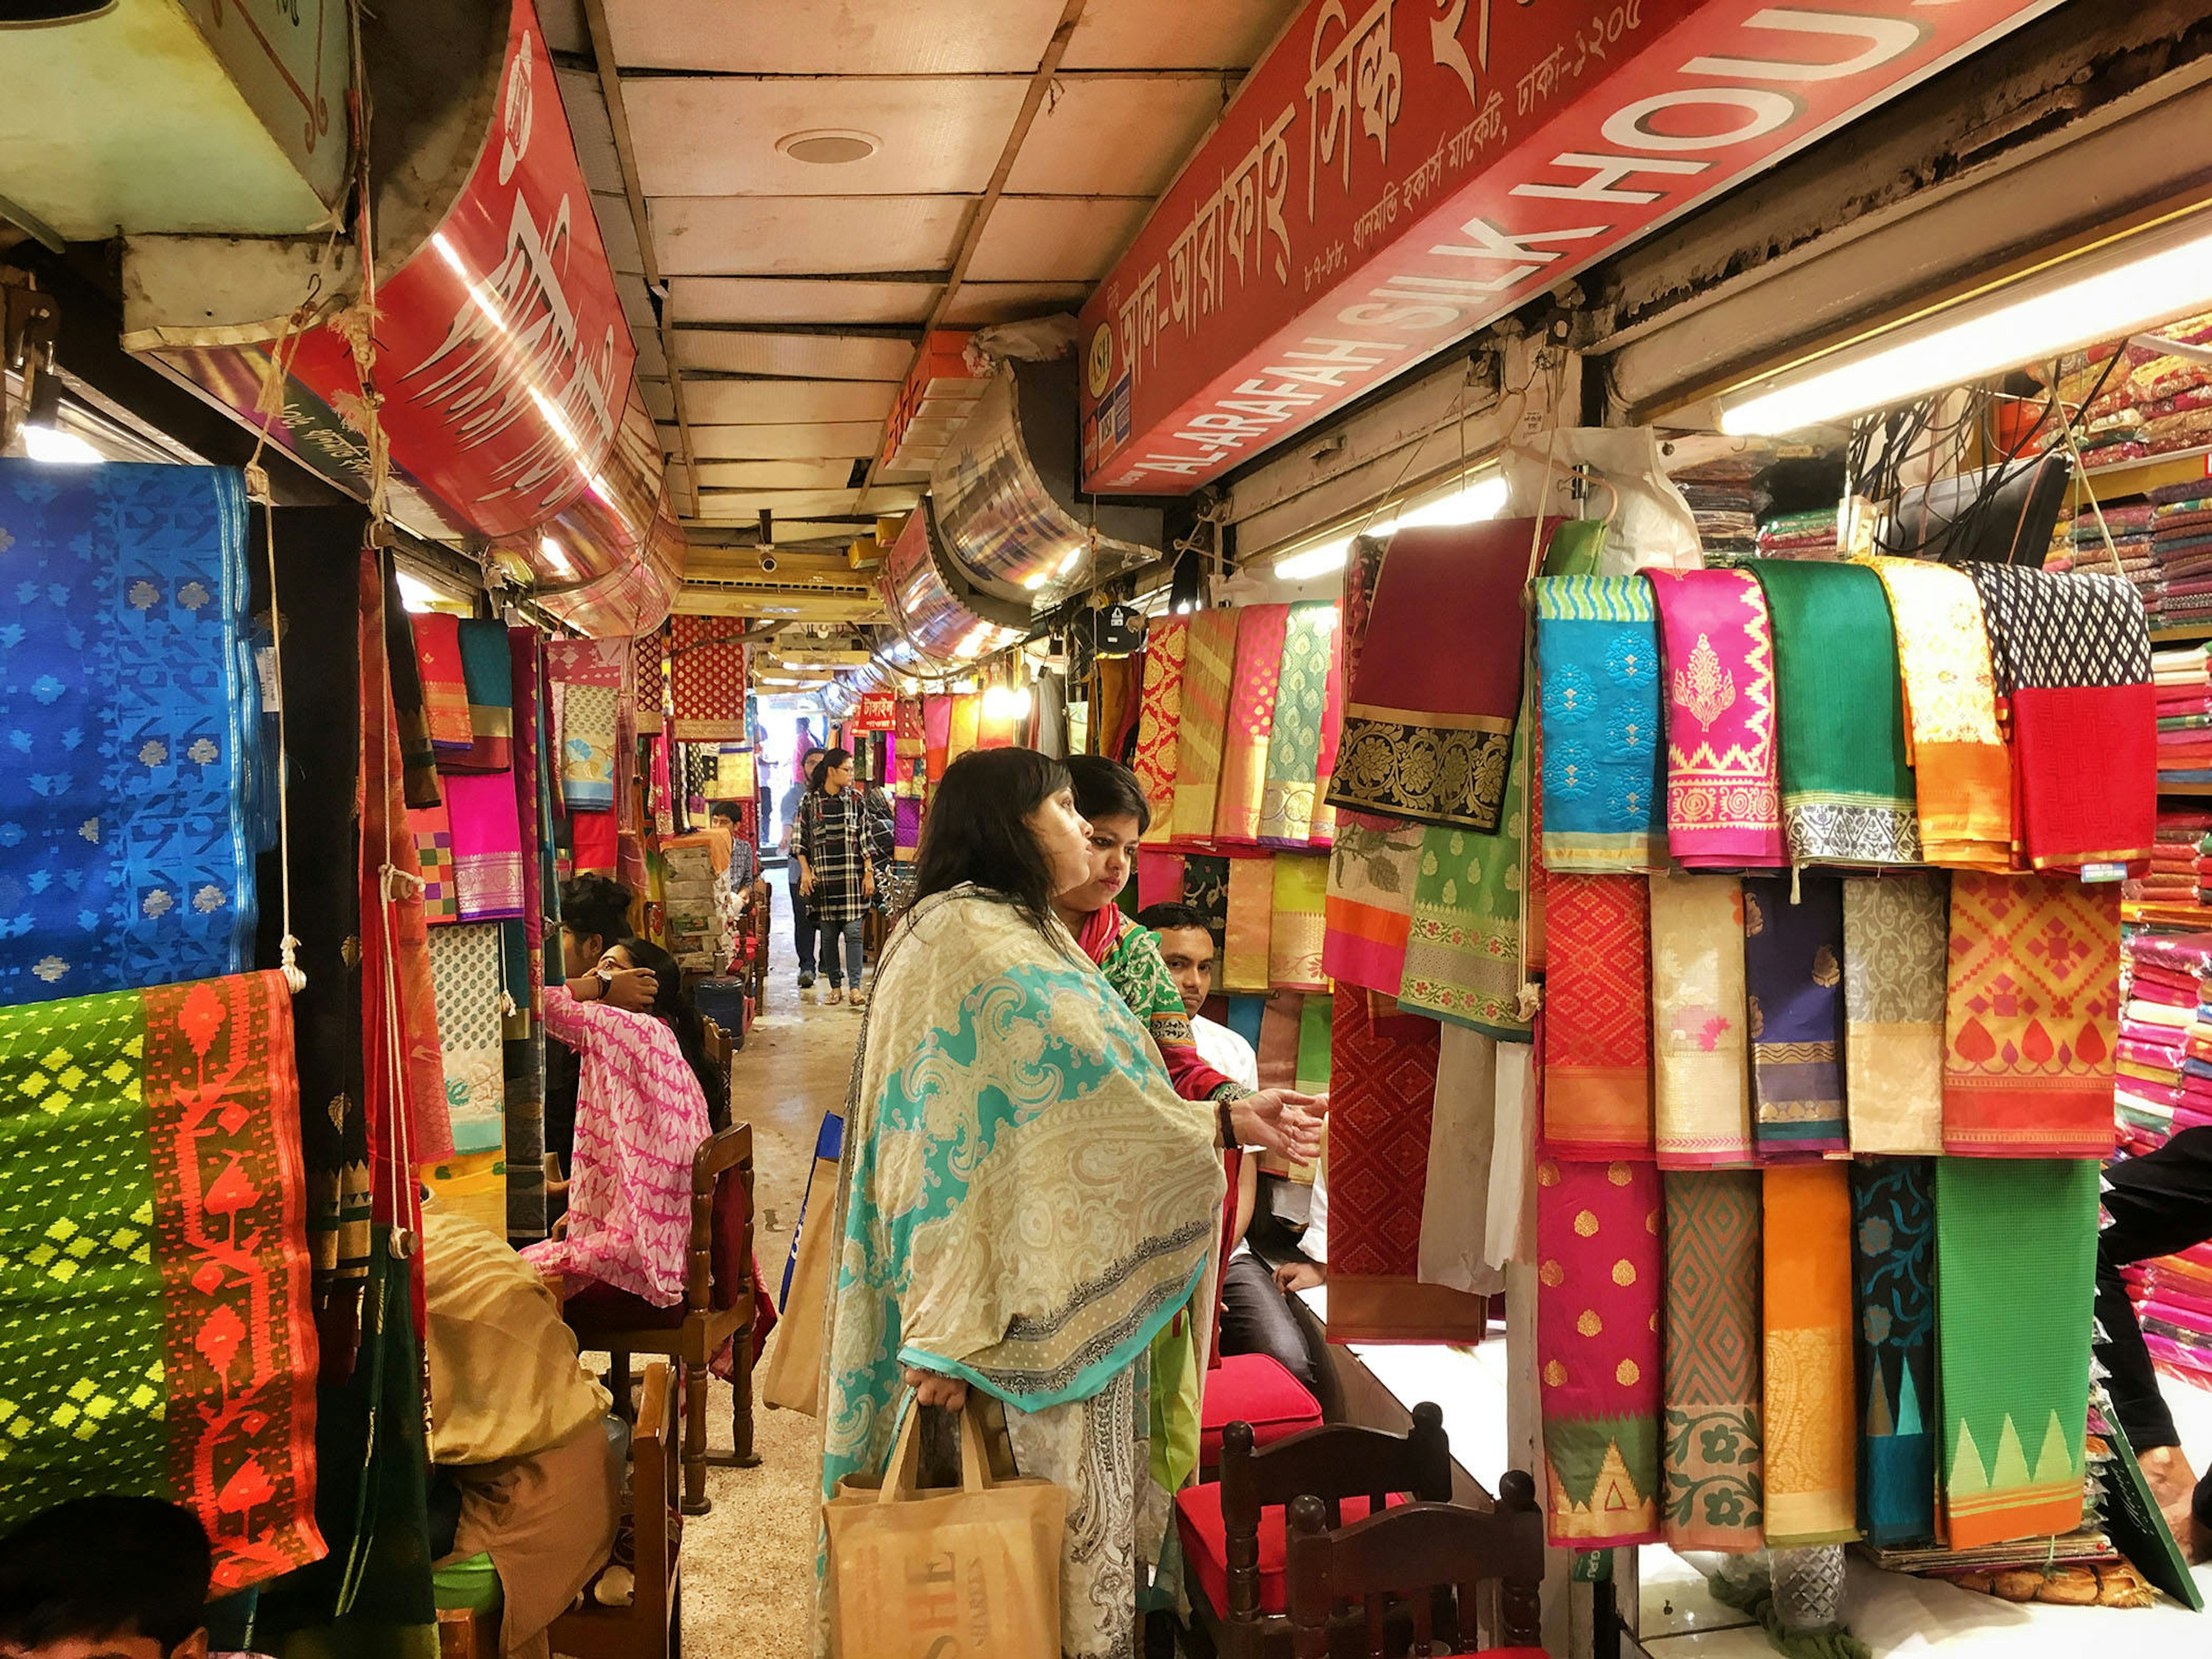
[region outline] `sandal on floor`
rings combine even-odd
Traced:
[[[836,1006],[842,1002],[844,994],[842,987],[831,986],[823,999],[824,1006]]]

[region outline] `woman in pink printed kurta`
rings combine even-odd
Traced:
[[[661,1307],[675,1306],[684,1297],[690,1231],[693,1154],[710,1133],[706,1100],[672,1030],[652,1016],[574,997],[565,986],[547,986],[544,994],[545,1030],[578,1053],[580,1066],[566,1237],[528,1246],[521,1254],[545,1274],[567,1279],[564,1294],[573,1295],[589,1280],[600,1281]]]

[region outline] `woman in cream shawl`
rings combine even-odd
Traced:
[[[1146,1029],[1053,915],[1052,895],[1090,879],[1089,845],[1060,764],[1028,750],[1000,749],[966,755],[945,772],[924,832],[914,904],[885,948],[856,1062],[837,1196],[842,1241],[825,1321],[823,1496],[846,1477],[884,1469],[910,1388],[922,1403],[960,1407],[972,1385],[1001,1402],[1018,1471],[1054,1480],[1069,1497],[1061,1585],[1062,1646],[1069,1656],[1126,1656],[1132,1649],[1139,1559],[1138,1505],[1147,1468],[1144,1359],[1149,1343],[1200,1285],[1223,1203],[1219,1108],[1177,1097]],[[1277,1097],[1236,1103],[1233,1129],[1246,1143],[1314,1150],[1319,1121]]]

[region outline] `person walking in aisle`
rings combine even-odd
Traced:
[[[822,748],[811,746],[803,752],[796,777],[779,804],[782,824],[780,849],[785,856],[793,922],[793,945],[799,965],[797,987],[803,991],[814,986],[817,972],[817,922],[801,883],[799,860],[793,848],[799,811],[807,792],[807,781],[823,754]]]
[[[828,750],[814,765],[808,792],[800,803],[793,841],[800,886],[821,933],[821,966],[830,984],[825,1002],[833,1006],[843,1000],[844,980],[850,975],[852,1006],[863,1006],[867,1000],[862,986],[864,917],[876,890],[873,850],[865,808],[854,785],[851,752],[841,747]]]

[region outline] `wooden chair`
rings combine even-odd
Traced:
[[[674,1395],[668,1365],[656,1363],[647,1367],[631,1445],[629,1529],[634,1543],[635,1589],[629,1605],[610,1607],[598,1602],[589,1585],[580,1603],[557,1619],[548,1632],[552,1652],[578,1659],[669,1659],[681,1651],[680,1560],[683,1521],[678,1508]]]
[[[686,1397],[686,1423],[682,1456],[684,1514],[704,1515],[711,1507],[705,1491],[708,1363],[726,1342],[733,1343],[733,1454],[727,1466],[754,1467],[760,1462],[753,1450],[751,1338],[757,1290],[752,1275],[754,1171],[750,1125],[740,1121],[702,1141],[693,1160],[691,1233],[685,1299],[674,1308],[657,1309],[635,1296],[598,1283],[568,1299],[563,1310],[582,1350],[607,1352],[612,1363],[608,1383],[619,1404],[629,1398],[629,1357],[635,1352],[665,1355],[680,1364]]]
[[[769,885],[763,876],[753,883],[753,897],[747,912],[752,927],[753,944],[750,969],[754,994],[755,1012],[763,1006],[769,970],[772,920]]]
[[[1288,1659],[1293,1632],[1287,1609],[1287,1581],[1270,1571],[1286,1562],[1286,1507],[1299,1497],[1315,1497],[1332,1526],[1345,1524],[1347,1503],[1354,1521],[1381,1511],[1395,1495],[1406,1494],[1419,1503],[1448,1503],[1452,1491],[1451,1457],[1438,1407],[1424,1401],[1413,1407],[1412,1429],[1405,1437],[1344,1425],[1310,1429],[1257,1450],[1249,1423],[1231,1423],[1224,1431],[1220,1481],[1177,1493],[1178,1526],[1190,1572],[1190,1600],[1195,1617],[1226,1659]]]
[[[718,1079],[718,1087],[708,1102],[710,1124],[718,1129],[727,1125],[731,1116],[733,1055],[735,1048],[731,1035],[712,1018],[702,1017],[706,1056]]]
[[[1498,1581],[1498,1649],[1541,1652],[1538,1596],[1544,1570],[1544,1532],[1530,1475],[1510,1470],[1502,1478],[1497,1509],[1487,1512],[1445,1503],[1423,1502],[1386,1510],[1332,1531],[1324,1502],[1313,1495],[1300,1496],[1290,1504],[1286,1568],[1293,1659],[1321,1659],[1355,1653],[1368,1659],[1433,1653],[1439,1640],[1450,1653],[1476,1652],[1477,1586],[1485,1580]]]

